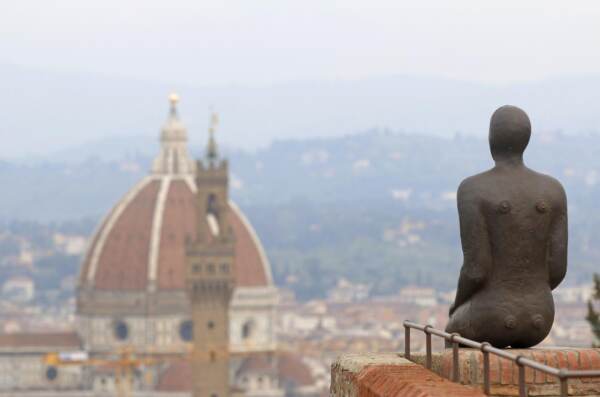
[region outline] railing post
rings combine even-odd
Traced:
[[[561,396],[562,397],[568,397],[568,381],[566,378],[560,380]]]
[[[566,372],[565,370],[561,370],[559,374],[560,386],[560,396],[563,397],[568,397],[568,377],[566,376]]]
[[[429,325],[424,326],[424,331],[426,335],[426,368],[431,370],[432,366],[432,336],[429,330],[433,326]]]
[[[489,353],[486,348],[487,347],[492,346],[487,342],[483,342],[481,345],[481,349],[483,356],[483,391],[486,395],[490,395],[490,360]]]
[[[522,397],[527,397],[526,383],[525,378],[525,367],[520,361],[521,357],[523,356],[519,356],[516,358],[516,362],[518,366],[518,370],[519,392],[519,396]]]
[[[450,338],[451,344],[452,342],[453,356],[453,381],[458,383],[460,380],[459,357],[459,343],[455,341],[455,337],[460,336],[458,333],[453,333]]]
[[[409,360],[410,360],[411,351],[410,346],[410,333],[411,335],[410,327],[405,324],[404,326],[405,330],[405,358]]]

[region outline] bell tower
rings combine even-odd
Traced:
[[[228,162],[219,158],[214,133],[218,122],[216,114],[212,114],[210,122],[208,143],[205,158],[197,162],[195,180],[197,191],[196,195],[197,217],[197,239],[187,244],[187,290],[190,298],[193,324],[194,324],[192,365],[193,377],[193,397],[230,397],[229,378],[229,308],[234,288],[234,236],[228,220]]]

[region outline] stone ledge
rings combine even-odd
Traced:
[[[546,348],[516,349],[509,349],[513,354],[520,355],[550,366],[578,370],[600,369],[600,349],[586,348],[572,348],[548,347]],[[518,396],[518,367],[515,363],[490,354],[490,373],[491,393],[495,396]],[[461,348],[459,353],[460,379],[461,383],[466,385],[481,386],[483,382],[483,368],[482,355],[478,350],[465,348]],[[525,374],[529,396],[559,396],[558,378],[527,368]],[[569,379],[569,395],[576,396],[600,396],[600,378]],[[436,374],[449,379],[452,375],[452,350],[448,349],[443,352],[432,354],[432,369]],[[425,361],[425,353],[413,353],[410,358],[416,363],[423,365]]]
[[[340,356],[332,366],[332,377],[330,393],[331,397],[405,397],[415,396],[424,397],[484,397],[483,393],[476,389],[451,382],[417,364],[405,359],[395,352],[385,354],[351,354]]]

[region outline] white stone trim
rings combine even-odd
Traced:
[[[219,223],[218,223],[217,219],[214,214],[210,213],[206,215],[206,219],[210,230],[213,236],[217,237],[220,233]]]
[[[160,242],[162,227],[164,216],[164,210],[166,201],[168,194],[171,181],[171,177],[167,175],[161,178],[161,183],[153,215],[149,257],[148,268],[148,282],[147,287],[150,292],[154,292],[156,289],[156,283],[158,267],[158,262],[160,246]]]
[[[94,247],[90,260],[90,264],[88,269],[87,280],[90,285],[94,285],[99,258],[107,238],[116,222],[125,209],[143,188],[153,180],[153,178],[149,176],[145,177],[126,194],[117,204],[111,212],[103,227],[101,228],[99,237]]]
[[[249,221],[244,214],[236,204],[231,200],[229,200],[229,204],[231,209],[240,219],[242,223],[248,231],[254,243],[257,248],[267,279],[268,285],[273,285],[273,280],[272,276],[270,263],[258,236]]]
[[[90,261],[91,266],[92,254],[90,250],[94,249],[95,245],[92,244],[96,241],[97,246],[97,237],[102,231],[104,226],[108,223],[108,219],[112,213],[112,208],[107,214],[103,216],[102,220],[96,226],[87,243],[81,266],[80,272],[87,271],[87,274],[80,274],[79,281],[78,279],[79,286],[83,286],[87,282],[89,282],[89,278],[90,266],[85,267],[86,261]]]
[[[194,179],[194,176],[188,175],[184,176],[183,175],[183,179],[188,186],[192,193],[196,194],[197,192],[197,186]]]

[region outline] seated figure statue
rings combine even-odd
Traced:
[[[480,342],[486,341],[497,347],[527,348],[539,343],[549,334],[554,318],[554,304],[551,291],[564,279],[567,266],[567,204],[564,189],[556,179],[529,169],[523,162],[523,153],[530,139],[531,127],[527,114],[517,107],[503,106],[495,111],[490,121],[489,142],[495,165],[492,169],[465,179],[458,188],[457,199],[462,247],[464,259],[460,274],[455,301],[450,310],[450,317],[446,331]]]

